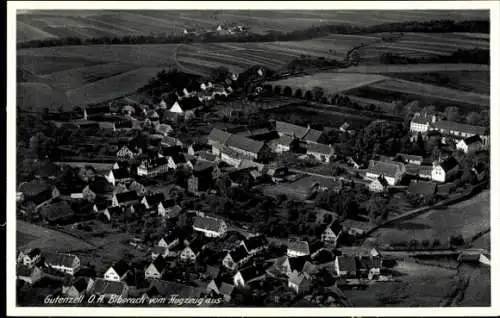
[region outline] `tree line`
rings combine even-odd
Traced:
[[[178,35],[174,34],[148,35],[133,35],[110,37],[98,37],[90,38],[70,37],[50,39],[45,39],[25,41],[17,44],[17,49],[61,46],[107,44],[155,44],[172,43],[195,42],[266,42],[281,41],[298,41],[325,36],[333,33],[342,34],[363,34],[387,32],[417,32],[440,33],[458,32],[481,33],[489,33],[489,21],[485,20],[456,21],[452,20],[432,20],[427,22],[417,21],[413,21],[393,23],[386,23],[370,26],[356,26],[349,24],[332,24],[317,26],[285,33],[273,30],[263,34],[248,33],[233,35],[224,35],[213,32],[199,35]]]
[[[486,64],[490,63],[490,49],[483,49],[475,48],[473,49],[459,49],[451,54],[449,55],[434,55],[418,57],[414,57],[398,53],[386,52],[381,54],[380,61],[383,64],[411,64],[434,63],[465,63]]]

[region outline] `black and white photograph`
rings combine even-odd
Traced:
[[[9,304],[13,312],[34,309],[76,313],[80,310],[121,310],[120,315],[143,315],[146,309],[181,309],[186,314],[205,309],[222,315],[227,308],[240,315],[257,308],[295,314],[313,307],[335,316],[342,308],[354,310],[407,308],[414,313],[433,308],[477,311],[494,307],[492,260],[498,259],[491,244],[495,216],[492,209],[494,117],[490,104],[498,102],[498,64],[492,50],[498,43],[498,2],[478,1],[439,2],[427,9],[403,2],[342,3],[338,2],[257,2],[258,6],[240,2],[208,2],[167,4],[146,2],[116,3],[27,2],[9,3],[8,92],[9,149],[7,225]]]

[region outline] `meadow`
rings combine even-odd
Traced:
[[[218,24],[224,24],[237,23],[246,25],[252,32],[261,33],[267,32],[272,30],[286,32],[303,29],[314,25],[337,24],[350,24],[362,26],[368,26],[383,23],[417,20],[417,21],[439,19],[443,19],[443,12],[439,11],[396,10],[392,11],[371,10],[367,11],[339,10],[260,10],[257,15],[255,10],[140,10],[129,11],[123,10],[61,10],[47,11],[25,11],[17,16],[17,42],[40,39],[57,38],[75,36],[84,38],[112,36],[162,34],[181,34],[186,27],[195,28],[199,30],[215,30]],[[446,10],[447,19],[461,20],[484,19],[488,17],[488,11],[462,11]]]

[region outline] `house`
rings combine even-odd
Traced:
[[[325,230],[322,232],[321,236],[321,240],[328,243],[333,244],[335,247],[339,238],[343,232],[343,229],[341,225],[338,221],[334,221],[326,226]]]
[[[305,241],[301,241],[297,240],[299,241],[292,241],[288,243],[287,252],[287,256],[290,257],[294,257],[305,256],[310,254],[309,248],[309,244]]]
[[[165,147],[178,146],[183,146],[183,143],[178,139],[174,137],[170,136],[164,136],[161,141],[161,145]]]
[[[349,157],[347,159],[347,165],[356,169],[361,169],[363,167],[363,163],[359,160],[357,158]]]
[[[96,193],[92,191],[88,185],[86,185],[78,192],[74,192],[70,194],[70,198],[73,199],[79,199],[89,201],[89,202],[93,202],[94,201],[96,197]]]
[[[368,188],[371,192],[375,192],[379,193],[384,191],[386,190],[388,186],[388,182],[384,177],[382,174],[380,177],[372,181],[368,184]]]
[[[104,279],[110,281],[117,281],[115,282],[123,281],[125,280],[127,276],[130,271],[129,265],[123,260],[120,260],[114,264],[109,268],[108,268],[104,274]]]
[[[205,242],[203,241],[202,237],[198,236],[198,237],[188,244],[185,244],[185,246],[181,251],[179,256],[181,260],[181,261],[188,262],[195,262],[197,257],[201,252],[204,247]]]
[[[111,219],[115,219],[123,215],[125,210],[123,206],[117,206],[115,207],[110,207],[106,208],[103,212],[103,214],[107,219],[107,221],[111,221]]]
[[[244,287],[253,282],[258,281],[264,279],[266,275],[266,271],[264,267],[260,265],[253,265],[240,270],[233,276],[233,280],[234,286]]]
[[[306,275],[302,273],[298,273],[294,271],[290,276],[288,279],[288,287],[295,291],[298,294],[302,294],[306,292],[310,289],[312,281],[312,279],[307,277]]]
[[[172,218],[177,217],[182,210],[182,208],[178,205],[171,205],[173,204],[173,200],[169,200],[162,202],[158,203],[158,215],[163,217],[164,218]]]
[[[167,263],[163,256],[159,255],[146,269],[145,271],[145,275],[146,279],[161,279],[162,276],[167,266]]]
[[[483,145],[481,139],[479,135],[473,135],[475,136],[468,137],[457,142],[456,147],[457,149],[462,151],[465,153],[473,153],[481,149]]]
[[[40,261],[41,257],[41,251],[39,248],[35,248],[28,251],[22,252],[21,252],[19,257],[23,265],[29,268],[31,268],[37,264]]]
[[[401,180],[405,172],[405,167],[403,163],[391,161],[380,161],[370,160],[369,166],[366,172],[366,178],[370,180],[374,180],[382,176],[386,179],[389,185],[394,185],[398,184]]]
[[[482,181],[485,177],[486,173],[486,168],[485,164],[481,163],[477,163],[479,164],[474,165],[472,169],[471,169],[475,176],[478,181]]]
[[[223,266],[231,270],[235,270],[238,267],[245,263],[250,257],[251,256],[243,245],[239,245],[228,252],[222,261]]]
[[[490,136],[487,128],[485,127],[471,125],[454,122],[450,121],[441,120],[436,122],[432,128],[435,131],[439,131],[441,134],[451,136],[457,138],[464,138],[472,137],[477,135],[481,138],[483,148],[489,148],[490,142]]]
[[[381,257],[381,255],[379,251],[374,247],[362,246],[355,246],[349,247],[345,246],[337,250],[341,252],[341,255],[349,256],[354,257]]]
[[[112,201],[112,205],[113,207],[122,206],[128,206],[134,204],[139,203],[139,197],[138,197],[136,192],[134,191],[126,191],[128,192],[118,193],[113,195]]]
[[[433,182],[411,182],[408,187],[408,191],[407,189],[408,194],[427,197],[436,194],[437,188],[437,184]]]
[[[415,113],[410,123],[410,132],[415,133],[413,134],[420,133],[427,133],[429,130],[432,124],[436,123],[436,116],[434,115],[422,113]]]
[[[64,253],[48,253],[45,257],[45,264],[49,267],[61,272],[71,275],[73,275],[79,271],[80,267],[80,259],[75,255]]]
[[[327,248],[327,244],[322,240],[318,240],[310,244],[310,256],[311,258],[315,258],[317,255],[319,253],[326,248]]]
[[[336,274],[341,277],[356,277],[357,275],[357,271],[356,262],[355,258],[351,256],[342,255],[337,257],[336,257],[334,265]]]
[[[158,257],[160,256],[165,258],[166,257],[169,255],[169,249],[166,247],[159,246],[157,245],[158,246],[153,246],[151,249],[151,258],[154,260]]]
[[[128,189],[128,191],[134,191],[136,192],[138,196],[142,196],[146,195],[147,191],[146,187],[138,182],[134,180],[129,186]]]
[[[108,182],[114,186],[118,183],[127,183],[133,180],[129,170],[125,168],[122,168],[118,169],[114,169],[110,170],[108,174],[105,177]]]
[[[263,250],[268,248],[269,244],[269,243],[266,237],[262,235],[257,235],[246,239],[242,241],[241,245],[244,246],[249,255],[253,255]]]
[[[223,296],[223,298],[226,302],[230,302],[233,290],[234,290],[235,286],[231,283],[225,282],[221,282],[221,283],[218,288],[219,292],[219,294]]]
[[[361,256],[356,258],[356,265],[358,273],[356,274],[360,277],[367,278],[370,280],[376,279],[380,276],[382,264],[382,258],[378,256]]]
[[[467,250],[463,250],[458,257],[458,262],[463,263],[461,262],[480,263],[489,266],[491,265],[491,262],[484,249],[467,249]]]
[[[23,281],[31,285],[35,284],[38,281],[43,277],[43,272],[42,268],[38,266],[30,267],[26,266],[22,264],[19,264],[16,268],[16,274],[18,279]]]
[[[220,237],[224,235],[227,230],[227,226],[224,220],[219,219],[211,217],[201,216],[195,216],[193,222],[193,229],[196,231],[202,232],[205,236],[210,237]]]
[[[432,179],[432,175],[433,167],[431,166],[420,166],[418,170],[418,177],[424,179]]]
[[[169,158],[163,157],[159,158],[155,158],[141,161],[141,164],[137,168],[137,175],[142,176],[151,177],[155,177],[167,173],[169,168]]]
[[[162,237],[158,243],[158,246],[170,249],[171,248],[175,247],[179,242],[179,236],[175,233],[171,233],[167,235],[163,237]]]
[[[165,201],[165,196],[163,193],[159,192],[160,193],[149,194],[151,195],[144,196],[140,202],[145,205],[147,209],[150,209],[157,208],[159,204],[160,204]]]
[[[49,223],[66,223],[72,221],[75,215],[75,214],[71,207],[67,201],[59,201],[59,202],[48,204],[41,207],[39,211],[41,218]]]
[[[339,128],[340,131],[343,132],[348,132],[351,125],[347,122],[344,122]]]
[[[276,121],[275,126],[276,124],[276,130],[280,136],[286,135],[306,142],[307,143],[317,143],[321,136],[322,132],[310,128],[310,126],[304,127],[280,121]]]
[[[84,107],[83,110],[83,119],[85,120],[89,120],[92,118],[101,117],[106,114],[110,114],[112,109],[108,106],[101,106],[99,107]]]
[[[271,177],[272,181],[276,183],[279,182],[283,181],[285,176],[288,174],[288,167],[284,166],[279,166],[271,164],[265,168],[265,174]]]
[[[23,183],[19,186],[19,190],[23,195],[25,202],[32,202],[38,207],[45,204],[51,200],[60,196],[60,191],[55,187],[43,181],[38,180],[34,180],[29,182]]]
[[[307,155],[311,155],[316,158],[316,159],[322,163],[329,163],[331,159],[334,155],[334,148],[330,145],[326,145],[318,143],[309,143],[307,144],[306,145],[306,153]]]
[[[459,169],[459,165],[457,161],[454,157],[450,157],[442,162],[434,162],[431,174],[432,176],[432,180],[440,182],[445,182],[449,180],[457,173]]]
[[[97,278],[93,286],[92,290],[92,294],[100,296],[110,297],[115,296],[127,297],[129,291],[129,287],[125,282],[121,281],[107,280],[108,279]]]
[[[255,140],[241,136],[232,134],[226,142],[226,146],[235,151],[246,157],[252,158],[253,159],[257,159],[261,155],[264,150],[264,143],[260,141]]]
[[[423,157],[421,156],[407,154],[399,153],[395,156],[394,161],[400,161],[407,164],[421,165],[423,161]]]
[[[90,293],[92,289],[95,282],[92,278],[86,277],[80,277],[67,285],[63,285],[62,290],[62,294],[67,297],[77,298]]]

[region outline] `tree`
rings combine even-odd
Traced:
[[[230,72],[228,68],[223,66],[221,66],[214,69],[211,74],[211,79],[216,82],[221,82],[223,81],[229,76]]]
[[[297,89],[296,90],[294,94],[294,97],[298,98],[302,98],[303,97],[303,93],[301,89],[299,88]]]
[[[444,112],[445,115],[447,120],[451,121],[455,121],[458,119],[459,115],[459,111],[458,107],[452,106],[450,106],[446,108]]]
[[[276,85],[273,90],[274,95],[279,95],[277,96],[281,95],[282,89],[281,91],[281,87],[282,86]]]
[[[388,211],[387,202],[388,201],[378,194],[373,194],[368,201],[365,202],[365,209],[367,210],[370,221],[371,222],[375,224],[377,223],[385,217]]]
[[[292,96],[292,88],[290,86],[286,86],[283,91],[283,95],[288,97]]]
[[[467,115],[466,119],[467,123],[471,125],[477,125],[481,119],[481,116],[476,112],[471,112]]]
[[[323,88],[317,86],[312,89],[312,93],[316,101],[320,101],[323,96],[324,96],[324,92]]]
[[[309,90],[307,91],[306,92],[304,98],[309,101],[311,101],[313,98],[313,93]]]

